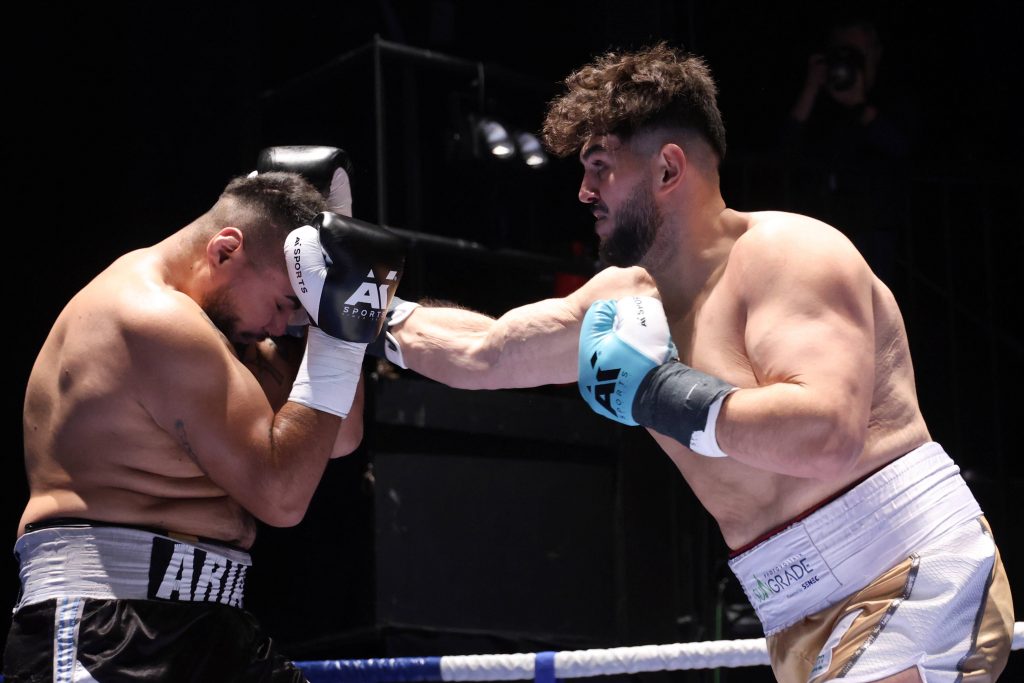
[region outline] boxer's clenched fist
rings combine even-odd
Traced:
[[[404,242],[384,228],[329,212],[318,215],[311,225],[296,229],[287,237],[284,247],[293,289],[316,327],[310,329],[306,351],[289,399],[322,411],[345,416],[352,403],[367,343],[377,338],[385,321],[385,314],[398,286],[404,264]]]
[[[713,457],[726,457],[716,440],[716,423],[724,400],[736,388],[723,381],[672,359],[675,353],[666,318],[660,302],[655,298],[634,296],[616,301],[598,301],[591,305],[582,323],[579,350],[579,387],[584,398],[597,413],[628,425],[642,425],[675,439],[698,454]]]

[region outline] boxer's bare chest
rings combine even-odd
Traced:
[[[669,320],[671,334],[681,362],[713,375],[740,387],[755,386],[757,382],[755,374],[745,350],[744,335],[745,311],[741,303],[729,292],[728,287],[720,281],[700,296],[689,306],[681,310],[674,311]]]

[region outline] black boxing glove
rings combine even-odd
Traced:
[[[306,352],[288,400],[344,417],[351,407],[367,344],[378,336],[386,320],[385,314],[398,286],[404,265],[405,245],[402,239],[384,228],[329,212],[318,214],[311,226],[304,226],[290,233],[284,245],[293,289],[316,326],[309,329]]]
[[[344,340],[365,343],[376,339],[385,321],[384,316],[397,289],[404,265],[405,241],[385,228],[370,223],[328,212],[317,215],[312,224],[292,231],[287,238],[284,251],[289,264],[293,289],[314,323],[331,336]]]
[[[257,168],[250,176],[266,172],[279,171],[296,173],[302,176],[316,188],[327,200],[329,210],[349,217],[353,216],[351,187],[349,177],[352,169],[348,154],[338,147],[309,145],[305,146],[276,146],[264,148],[258,155]],[[309,321],[305,311],[297,311],[289,322],[287,333],[292,336],[303,337]]]
[[[349,177],[351,165],[347,154],[341,148],[325,146],[275,146],[263,149],[259,154],[256,173],[275,171],[293,172],[301,175],[315,187],[327,198],[329,211],[352,217],[352,197]]]

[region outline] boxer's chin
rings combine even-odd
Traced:
[[[615,214],[613,227],[601,241],[599,247],[599,255],[604,262],[613,266],[628,267],[640,264],[653,244],[662,221],[660,213],[654,202],[653,195],[649,184],[641,181]]]
[[[235,332],[233,336],[227,336],[232,342],[247,345],[261,342],[268,338],[268,335],[264,333],[240,332]]]
[[[239,330],[239,319],[235,312],[234,304],[226,291],[218,291],[209,296],[202,306],[204,313],[218,330],[229,340],[235,343],[251,343],[259,340],[250,340],[246,337],[256,336],[253,333]]]

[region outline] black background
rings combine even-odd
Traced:
[[[91,4],[32,3],[7,23],[5,110],[8,205],[16,207],[7,231],[15,267],[8,286],[13,354],[1,524],[12,541],[25,495],[19,407],[34,356],[65,301],[120,253],[160,240],[208,208],[230,176],[250,171],[259,149],[270,144],[334,143],[352,152],[357,216],[378,219],[374,150],[372,70],[365,54],[324,70],[319,67],[379,37],[487,65],[487,109],[535,132],[560,78],[609,46],[632,47],[663,38],[705,55],[719,82],[732,160],[765,154],[800,85],[807,57],[830,13],[850,3],[700,1],[631,3],[605,1],[462,3],[436,1],[139,4],[118,9]],[[941,216],[952,196],[958,215],[946,228],[969,245],[978,233],[974,222],[985,207],[998,206],[986,238],[1001,260],[969,264],[967,279],[988,282],[983,299],[967,295],[964,316],[948,315],[941,301],[920,301],[907,318],[947,317],[969,338],[982,327],[998,340],[984,359],[1004,380],[999,388],[975,381],[970,361],[946,371],[936,359],[918,385],[932,432],[973,475],[998,537],[1008,546],[1018,534],[1021,468],[1012,428],[1020,407],[1020,337],[1007,334],[1019,324],[1022,136],[1017,103],[1022,80],[1019,3],[990,0],[941,7],[925,2],[872,2],[859,5],[879,27],[885,47],[882,85],[913,103],[916,118],[915,171],[945,178],[990,178],[996,194],[962,194],[955,183],[920,209]],[[576,206],[576,162],[554,163],[540,174],[453,161],[450,141],[460,115],[474,108],[478,91],[474,74],[430,69],[390,59],[385,66],[388,224],[562,257],[576,240],[592,251],[588,216]],[[446,261],[435,292],[493,312],[537,298],[548,280],[511,291],[502,280],[467,283]],[[358,489],[361,465],[354,461],[331,470],[323,486]],[[988,422],[975,420],[957,404],[1002,417],[997,453],[987,448]],[[910,322],[911,341],[919,364],[948,340],[917,337]],[[0,585],[10,604],[17,588],[13,562],[5,558]],[[311,539],[308,524],[304,536],[268,533],[272,549]],[[1003,550],[1010,576],[1021,576],[1022,555]],[[282,608],[266,596],[256,602],[271,622]]]

